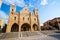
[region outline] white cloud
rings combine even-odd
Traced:
[[[24,0],[2,0],[3,2],[4,3],[8,5],[13,4],[17,5],[18,6],[23,7],[25,4]]]
[[[40,4],[43,5],[47,5],[48,4],[47,0],[42,0]]]
[[[30,2],[29,7],[34,7]]]
[[[4,21],[4,23],[7,23],[8,19],[8,15],[6,15],[6,13],[0,10],[0,19],[1,17]]]

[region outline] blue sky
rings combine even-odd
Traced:
[[[8,19],[8,17],[10,9],[10,4],[15,4],[17,9],[16,8],[16,12],[18,12],[23,9],[24,5],[26,4],[29,10],[29,11],[33,13],[33,9],[36,8],[38,8],[39,12],[38,10],[39,14],[40,25],[44,25],[42,24],[48,20],[50,20],[56,17],[60,17],[60,0],[2,0],[2,5],[0,9],[0,18],[4,19],[4,23],[7,23]]]

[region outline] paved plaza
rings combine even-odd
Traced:
[[[0,34],[0,40],[59,40],[59,39],[46,35],[40,32],[19,32],[21,33],[18,32],[14,33],[16,32],[12,33],[4,33]]]

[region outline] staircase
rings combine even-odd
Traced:
[[[56,38],[50,37],[44,34],[43,34],[39,31],[34,32],[30,32],[26,31],[27,32],[17,32],[5,33],[0,33],[0,40],[58,40]]]
[[[35,32],[31,32],[25,31],[27,32],[23,32],[21,33],[22,37],[26,37],[33,36],[39,35],[41,34],[37,31]]]
[[[1,35],[0,38],[0,39],[11,38],[17,38],[18,36],[18,32],[14,32],[12,33],[3,33],[2,35],[0,34]]]
[[[0,35],[0,39],[12,38],[24,37],[28,37],[33,36],[40,35],[40,33],[36,31],[37,32],[31,32],[25,31],[27,32],[17,32],[5,33],[1,33]]]

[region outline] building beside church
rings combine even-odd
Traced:
[[[0,29],[4,28],[3,27],[3,19],[0,19]]]
[[[45,30],[50,30],[51,29],[56,30],[60,30],[60,17],[56,18],[55,18],[51,20],[49,20],[43,24],[45,26],[43,26]]]
[[[28,8],[29,7],[25,6],[24,7],[20,12],[16,12],[16,6],[14,5],[10,5],[10,11],[8,21],[6,32],[15,32],[28,31],[38,31],[39,30],[40,32],[41,29],[39,21],[38,13],[38,9],[36,7],[33,11],[34,13],[29,12]]]

